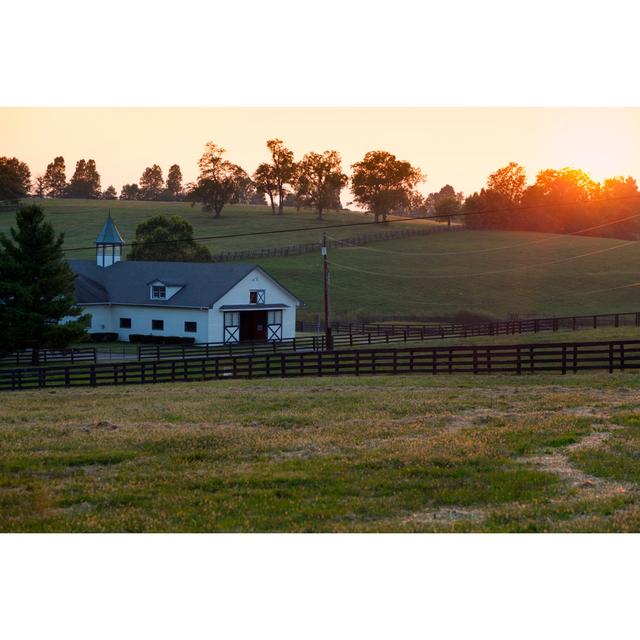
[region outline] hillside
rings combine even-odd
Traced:
[[[465,231],[451,234],[439,234],[377,243],[361,247],[345,248],[329,251],[331,312],[337,318],[355,318],[364,316],[451,317],[468,315],[497,318],[580,314],[633,311],[640,308],[640,289],[619,287],[639,281],[640,245],[616,240],[522,232]],[[293,289],[307,304],[301,316],[314,320],[322,309],[321,258],[318,254],[285,258],[261,260],[261,264]]]
[[[430,317],[452,318],[466,315],[497,318],[635,311],[640,308],[639,290],[632,287],[619,288],[639,281],[640,245],[612,239],[503,231],[466,231],[382,242],[360,247],[347,247],[330,251],[331,275],[331,311],[334,318],[346,319],[367,316]],[[42,204],[56,229],[65,233],[66,247],[91,246],[109,208],[126,240],[132,240],[138,222],[157,213],[182,215],[190,221],[197,236],[234,234],[320,226],[314,213],[289,210],[281,217],[272,215],[268,207],[228,207],[218,221],[185,203],[60,200],[47,200]],[[322,264],[319,252],[284,258],[267,258],[258,261],[306,303],[299,317],[316,321],[322,309]],[[321,230],[300,231],[206,241],[212,252],[320,241]],[[430,223],[414,221],[386,225],[357,226],[326,230],[330,237],[340,238]],[[328,213],[324,225],[368,222],[370,218],[358,213]],[[6,231],[14,222],[13,214],[0,215],[0,231]],[[92,257],[93,249],[67,254],[71,257]]]
[[[191,207],[190,203],[181,202],[111,201],[100,200],[48,199],[27,201],[40,205],[56,230],[65,234],[65,248],[92,247],[95,239],[103,224],[109,210],[126,242],[131,242],[135,237],[135,229],[140,222],[154,215],[179,215],[188,220],[193,227],[195,236],[227,235],[323,226],[370,222],[371,218],[361,213],[347,212],[327,212],[320,221],[314,212],[306,210],[298,213],[292,208],[286,208],[283,216],[274,216],[268,206],[250,206],[242,205],[225,207],[221,218],[216,220],[211,214],[202,212],[200,206]],[[323,231],[314,229],[309,231],[299,231],[203,241],[212,253],[245,249],[280,246],[319,241]],[[342,238],[380,231],[380,227],[364,225],[331,230],[332,235]],[[2,212],[0,216],[0,232],[5,232],[14,224],[15,216],[14,212]],[[94,257],[93,248],[72,253],[73,258]],[[402,228],[433,223],[421,221],[409,221],[402,224]]]

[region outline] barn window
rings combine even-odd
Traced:
[[[161,320],[156,319],[152,320],[152,330],[164,330],[164,321],[162,320]]]
[[[164,286],[159,285],[156,285],[152,286],[152,298],[155,299],[166,299],[166,287]]]
[[[184,331],[186,332],[190,332],[194,333],[197,332],[197,322],[191,321],[185,321],[184,324]]]
[[[250,293],[250,301],[249,299],[250,304],[265,304],[265,290],[251,290]]]
[[[130,329],[132,325],[132,321],[131,318],[120,318],[119,323],[120,328],[129,329]]]

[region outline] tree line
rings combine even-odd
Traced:
[[[160,165],[155,164],[145,169],[138,182],[123,185],[119,195],[120,200],[184,200],[199,204],[217,219],[227,204],[269,204],[274,215],[282,215],[285,206],[314,209],[320,218],[326,210],[341,210],[340,192],[349,185],[355,202],[374,214],[376,222],[385,220],[390,213],[409,210],[419,204],[420,196],[415,187],[426,178],[419,169],[385,151],[369,151],[360,162],[353,163],[350,179],[343,170],[339,151],[309,152],[296,162],[293,152],[280,139],[274,138],[265,142],[271,161],[260,163],[252,175],[224,157],[225,149],[212,142],[208,142],[198,162],[199,174],[195,182],[184,185],[180,165],[171,165],[165,181]],[[101,191],[101,179],[94,159],[77,161],[73,176],[67,182],[65,160],[59,155],[48,165],[44,174],[38,175],[32,185],[30,167],[16,158],[0,158],[0,201],[17,202],[29,195],[54,198],[90,198],[115,199],[119,197],[113,184]]]
[[[355,203],[374,216],[375,222],[385,222],[389,214],[425,216],[456,219],[471,228],[538,231],[562,233],[582,232],[620,237],[640,237],[640,218],[633,216],[640,211],[640,193],[633,177],[612,177],[598,183],[582,170],[573,168],[547,169],[538,172],[534,182],[528,185],[525,169],[514,161],[490,174],[483,189],[466,197],[448,184],[425,197],[416,189],[426,178],[420,169],[388,152],[381,150],[367,152],[361,160],[351,165],[351,176],[344,173],[340,153],[334,150],[306,153],[299,161],[281,139],[274,138],[265,142],[271,161],[260,163],[252,175],[225,158],[225,149],[212,142],[207,143],[198,162],[199,174],[195,182],[184,185],[180,165],[171,165],[165,181],[160,165],[145,168],[138,183],[123,184],[119,197],[124,200],[186,200],[219,218],[227,204],[269,204],[273,215],[282,215],[285,206],[314,209],[320,218],[326,210],[341,209],[340,192],[349,186]],[[100,191],[100,177],[93,159],[78,161],[72,178],[66,181],[64,157],[56,157],[32,186],[29,166],[15,158],[0,158],[0,201],[17,202],[28,194],[46,197],[95,198],[114,199],[118,196],[113,185]]]

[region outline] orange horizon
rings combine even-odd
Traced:
[[[425,194],[449,184],[468,195],[484,186],[488,175],[512,160],[526,167],[528,182],[532,184],[538,171],[547,168],[573,167],[585,170],[595,181],[619,175],[640,179],[640,108],[537,108],[481,107],[423,108],[419,107],[283,108],[240,107],[236,108],[13,107],[0,109],[0,155],[15,156],[28,164],[35,179],[58,154],[65,158],[67,178],[72,176],[77,160],[95,158],[103,189],[112,184],[119,193],[123,184],[137,182],[147,165],[160,164],[165,178],[170,164],[180,164],[185,183],[197,178],[197,161],[207,141],[212,140],[227,149],[226,157],[252,173],[260,162],[267,161],[266,139],[276,137],[283,139],[299,160],[306,151],[339,150],[346,170],[371,149],[385,149],[421,168],[428,178],[419,188]]]

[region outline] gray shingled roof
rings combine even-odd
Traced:
[[[77,302],[81,304],[102,303],[161,306],[195,307],[199,308],[210,307],[244,277],[257,267],[257,265],[240,263],[201,263],[126,261],[119,262],[109,267],[98,267],[94,261],[86,260],[70,260],[69,264],[77,275],[75,288]],[[174,282],[184,283],[184,287],[169,300],[149,300],[149,283],[157,280],[167,283]]]
[[[109,215],[95,242],[97,244],[123,244],[124,242],[117,228],[110,215]]]

